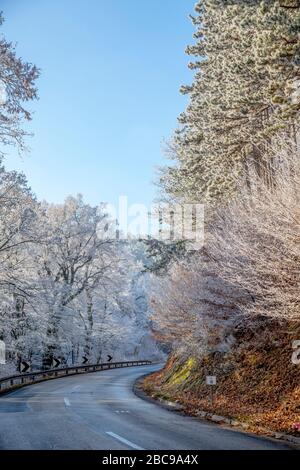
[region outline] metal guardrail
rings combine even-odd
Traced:
[[[135,366],[150,365],[152,362],[148,360],[140,360],[138,361],[127,361],[108,363],[81,365],[62,368],[51,369],[43,371],[38,371],[4,377],[0,379],[0,392],[8,391],[16,387],[20,387],[47,380],[84,373],[88,373],[117,368],[130,367]]]

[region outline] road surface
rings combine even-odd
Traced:
[[[157,368],[158,366],[139,367],[118,369],[48,381],[20,389],[0,397],[0,449],[89,449],[122,450],[136,449],[155,450],[195,449],[199,450],[220,449],[281,449],[289,448],[280,443],[231,430],[203,421],[181,415],[139,398],[133,393],[132,386],[138,377]]]

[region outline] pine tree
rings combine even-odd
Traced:
[[[299,97],[297,92],[299,75],[300,45],[299,35],[300,29],[300,7],[295,3],[272,0],[261,1],[255,0],[202,0],[196,6],[196,16],[191,18],[196,30],[194,37],[197,43],[188,47],[186,53],[196,59],[189,66],[195,73],[194,81],[191,86],[182,87],[182,92],[189,95],[190,99],[186,110],[179,118],[180,126],[174,136],[172,147],[177,166],[171,166],[162,171],[161,184],[170,195],[182,201],[203,200],[215,202],[233,193],[238,179],[245,167],[254,162],[258,166],[262,165],[266,158],[268,145],[272,136],[282,129],[288,128],[297,120],[299,112]]]

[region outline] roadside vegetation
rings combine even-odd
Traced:
[[[153,359],[161,355],[149,334],[148,301],[147,284],[150,276],[143,272],[145,246],[140,242],[119,242],[98,236],[98,226],[106,226],[108,233],[112,224],[104,208],[92,207],[84,201],[81,195],[71,196],[59,205],[38,201],[23,175],[15,171],[6,171],[5,164],[12,146],[21,154],[25,153],[27,137],[26,122],[31,120],[30,102],[37,99],[37,81],[40,73],[36,66],[26,62],[17,56],[14,45],[0,35],[0,341],[5,344],[6,363],[0,365],[0,376],[12,373],[19,369],[21,361],[27,361],[33,370],[51,366],[54,356],[63,364],[79,364],[85,361],[92,363],[107,361],[108,354],[115,360],[140,358],[142,354]],[[4,18],[0,16],[0,27]]]
[[[185,241],[147,239],[121,241],[98,236],[99,224],[108,233],[114,227],[104,207],[96,208],[86,203],[81,195],[70,196],[59,205],[39,201],[23,175],[5,168],[11,146],[21,154],[26,150],[27,134],[26,122],[32,119],[30,105],[37,97],[37,81],[40,73],[36,66],[19,58],[12,43],[0,35],[0,340],[6,344],[6,365],[1,365],[0,376],[18,370],[21,360],[29,362],[32,368],[50,367],[55,356],[64,364],[105,361],[109,354],[116,360],[136,358],[157,359],[169,355],[165,369],[145,379],[144,388],[150,394],[180,402],[193,416],[207,410],[245,422],[253,430],[268,428],[300,435],[300,366],[292,362],[292,343],[300,339],[300,141],[299,122],[300,100],[300,2],[296,0],[202,0],[197,2],[192,20],[195,28],[194,41],[186,50],[194,77],[191,84],[183,86],[181,90],[189,99],[187,107],[179,117],[178,127],[169,141],[167,153],[171,161],[160,170],[158,183],[164,200],[172,206],[199,203],[205,206],[205,242],[200,249],[187,250]],[[206,375],[216,376],[217,384],[213,389],[206,385]]]
[[[164,271],[159,265],[152,289],[152,315],[154,336],[171,352],[165,370],[146,379],[144,386],[148,393],[179,401],[192,415],[204,410],[239,419],[257,430],[261,427],[298,434],[297,425],[300,421],[300,368],[291,362],[292,342],[300,338],[300,210],[299,116],[300,102],[300,4],[296,1],[240,1],[204,0],[197,3],[192,20],[195,26],[194,44],[187,48],[187,54],[193,57],[190,67],[195,73],[193,83],[181,89],[190,96],[188,106],[179,118],[179,126],[170,142],[169,151],[174,162],[161,170],[160,185],[167,198],[174,203],[205,203],[205,244],[200,250],[173,257]],[[206,375],[216,375],[217,381],[214,403],[210,400],[211,388],[204,383]]]

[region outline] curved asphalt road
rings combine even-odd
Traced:
[[[124,450],[135,449],[158,450],[192,449],[196,450],[223,449],[280,449],[289,448],[281,443],[226,429],[216,425],[167,410],[155,404],[143,400],[134,395],[132,387],[138,377],[159,367],[157,366],[138,367],[118,369],[48,381],[20,389],[0,397],[0,449],[91,449]]]

